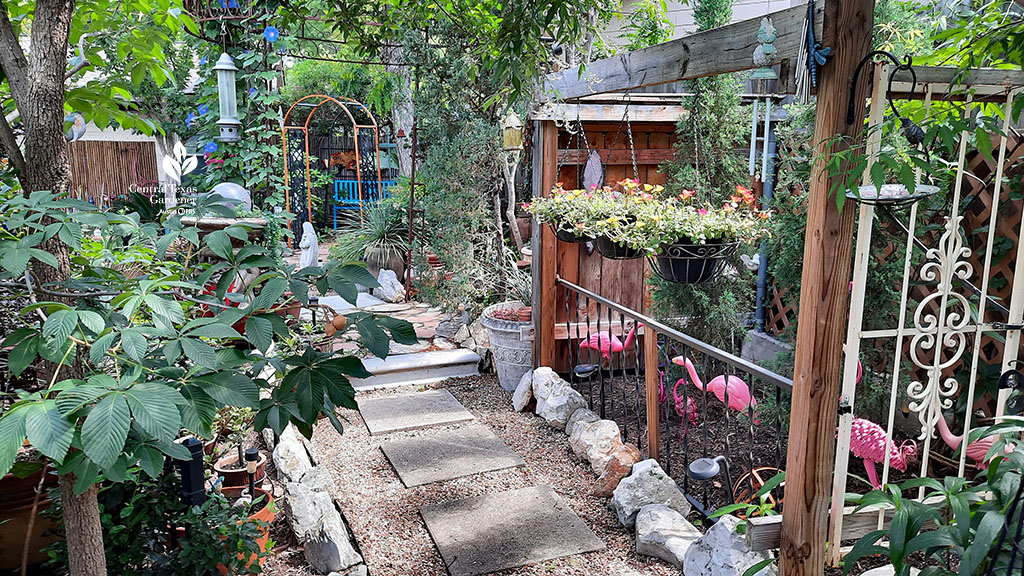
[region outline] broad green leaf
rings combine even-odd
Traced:
[[[215,400],[196,386],[186,385],[181,388],[180,392],[186,402],[178,405],[182,423],[185,428],[194,434],[208,439],[211,435],[211,425],[216,415],[217,410]]]
[[[287,288],[287,283],[286,279],[278,277],[269,280],[262,286],[258,295],[254,298],[250,308],[251,311],[269,310],[279,301]]]
[[[199,340],[191,338],[183,337],[180,341],[184,354],[193,362],[198,365],[212,369],[217,368],[217,360],[216,351],[208,344]]]
[[[165,454],[177,460],[191,460],[191,453],[188,448],[177,442],[166,442],[160,441],[155,444],[159,450]]]
[[[376,318],[378,324],[389,330],[394,340],[399,343],[409,345],[418,343],[418,338],[415,331],[415,327],[408,321],[401,319],[383,316]]]
[[[245,323],[245,335],[249,342],[265,353],[273,342],[273,325],[270,320],[258,316],[254,316],[247,319]]]
[[[143,300],[152,312],[155,319],[159,320],[168,325],[175,324],[179,324],[185,322],[184,312],[179,302],[153,294],[146,294]]]
[[[89,384],[84,382],[80,385],[64,391],[59,394],[56,399],[56,403],[58,408],[65,417],[72,417],[79,410],[91,404],[105,394],[110,392],[111,388]]]
[[[124,393],[133,418],[152,436],[160,440],[170,441],[177,435],[181,426],[181,418],[177,405],[186,401],[175,389],[157,382],[143,382],[127,389]]]
[[[231,240],[227,233],[222,230],[218,230],[207,234],[204,239],[207,246],[214,254],[229,262],[233,262],[234,258],[231,244]]]
[[[155,479],[159,477],[163,469],[164,455],[156,448],[146,444],[140,446],[136,454],[141,468],[152,478]]]
[[[8,359],[9,368],[14,375],[21,375],[28,366],[36,359],[38,351],[39,335],[34,335],[19,343],[10,353]]]
[[[105,322],[102,316],[98,313],[88,310],[78,310],[78,321],[88,329],[97,334],[101,333],[105,328]]]
[[[147,345],[145,337],[137,329],[129,328],[121,331],[121,344],[125,352],[132,358],[136,360],[141,360],[147,354]]]
[[[90,361],[94,364],[99,364],[108,350],[112,347],[114,341],[119,335],[115,332],[111,332],[96,339],[90,349],[89,354]]]
[[[19,451],[26,437],[25,418],[25,413],[23,409],[13,409],[0,417],[0,477],[4,476],[12,469]]]
[[[257,386],[248,378],[240,374],[215,373],[198,378],[194,381],[196,385],[212,398],[223,405],[241,407],[257,407],[259,402],[259,391]]]
[[[74,432],[74,428],[71,422],[62,415],[52,399],[26,405],[24,409],[25,413],[25,426],[28,438],[32,445],[40,452],[46,456],[58,462],[62,461],[70,447]]]
[[[92,410],[83,425],[81,434],[84,452],[97,464],[103,468],[113,465],[123,450],[130,426],[130,414],[128,404],[124,396],[119,393],[113,393],[104,397]]]
[[[44,337],[62,343],[68,339],[77,325],[78,319],[78,313],[74,310],[58,310],[48,317],[43,326],[43,333]]]
[[[205,337],[203,338],[224,339],[239,338],[240,335],[231,326],[215,321],[212,323],[204,325],[189,331],[187,335],[192,338]]]
[[[356,327],[360,335],[360,343],[364,346],[375,356],[382,359],[386,358],[389,352],[390,346],[390,340],[387,334],[375,323],[363,321],[358,323]]]

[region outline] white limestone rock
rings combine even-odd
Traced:
[[[381,269],[378,275],[378,282],[380,286],[373,289],[372,294],[376,297],[387,302],[395,303],[404,302],[406,294],[404,286],[394,271],[387,269]]]
[[[677,567],[682,567],[685,554],[691,544],[702,536],[701,532],[686,520],[681,514],[662,504],[653,504],[642,507],[636,516],[636,550],[638,554],[660,558]]]
[[[741,521],[734,516],[726,515],[720,517],[718,522],[711,526],[703,536],[691,544],[684,557],[683,572],[688,575],[715,576],[742,576],[749,567],[771,557],[766,553],[750,551],[747,546],[745,535],[738,534],[737,527]],[[778,571],[775,565],[769,565],[760,572],[758,576],[777,576]]]
[[[586,406],[586,400],[565,381],[560,379],[551,386],[548,396],[542,400],[538,399],[536,413],[547,421],[549,425],[557,429],[564,430],[571,415],[579,409]]]
[[[596,413],[587,408],[580,408],[570,416],[565,429],[567,434],[572,435],[577,424],[583,423],[584,424],[598,421],[600,418]]]
[[[287,436],[283,434],[278,444],[275,448],[272,456],[279,478],[289,482],[298,481],[306,471],[313,467],[305,448],[297,438]]]
[[[540,367],[533,370],[532,389],[533,397],[537,399],[539,411],[541,403],[551,394],[552,388],[562,379],[549,367]]]
[[[609,507],[615,512],[620,523],[627,527],[633,527],[637,514],[643,506],[662,503],[685,517],[689,513],[691,506],[673,479],[669,477],[654,459],[648,459],[635,464],[630,475],[622,480],[615,489]],[[693,575],[702,574],[694,571]]]
[[[569,440],[571,448],[576,455],[589,462],[594,473],[599,476],[604,473],[605,467],[614,452],[623,446],[618,425],[612,420],[599,420],[594,422],[584,423],[577,423]]]
[[[521,413],[529,403],[532,397],[533,370],[529,370],[524,374],[512,396],[513,409]]]
[[[314,570],[324,574],[344,570],[362,562],[362,558],[353,548],[342,518],[330,495],[324,492],[315,491],[301,483],[292,482],[287,485],[285,500],[285,510],[297,538],[302,546],[307,561]]]

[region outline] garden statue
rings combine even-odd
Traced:
[[[318,259],[318,239],[312,223],[307,221],[303,223],[303,234],[301,238],[299,246],[302,252],[299,261],[299,270],[311,266],[316,266]]]

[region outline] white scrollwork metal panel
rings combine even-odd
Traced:
[[[946,217],[945,229],[936,247],[928,249],[926,262],[920,267],[920,275],[923,282],[935,283],[934,291],[922,299],[916,309],[913,317],[915,332],[911,341],[911,358],[915,365],[926,372],[925,382],[914,380],[908,386],[909,408],[917,413],[922,426],[920,440],[932,436],[942,410],[952,408],[953,398],[958,389],[957,379],[950,377],[943,378],[943,371],[961,360],[967,345],[966,328],[971,320],[970,305],[967,297],[954,289],[956,280],[969,280],[974,268],[967,260],[972,254],[960,231],[962,216]]]

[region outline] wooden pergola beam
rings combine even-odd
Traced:
[[[586,103],[578,104],[548,103],[530,114],[529,119],[536,120],[574,120],[578,119],[583,122],[598,122],[619,121],[626,111],[626,104],[594,104]],[[675,122],[686,113],[686,109],[679,105],[658,105],[631,103],[629,107],[629,117],[631,122]]]
[[[594,94],[628,90],[671,82],[745,70],[755,68],[751,55],[758,44],[756,36],[760,21],[760,17],[697,33],[664,43],[590,63],[581,70],[577,67],[547,75],[544,89],[557,99],[570,100]],[[775,42],[779,60],[795,60],[798,55],[807,8],[802,4],[770,14],[779,35]],[[816,37],[821,38],[822,14],[824,10],[824,0],[816,0],[815,5],[815,19]]]

